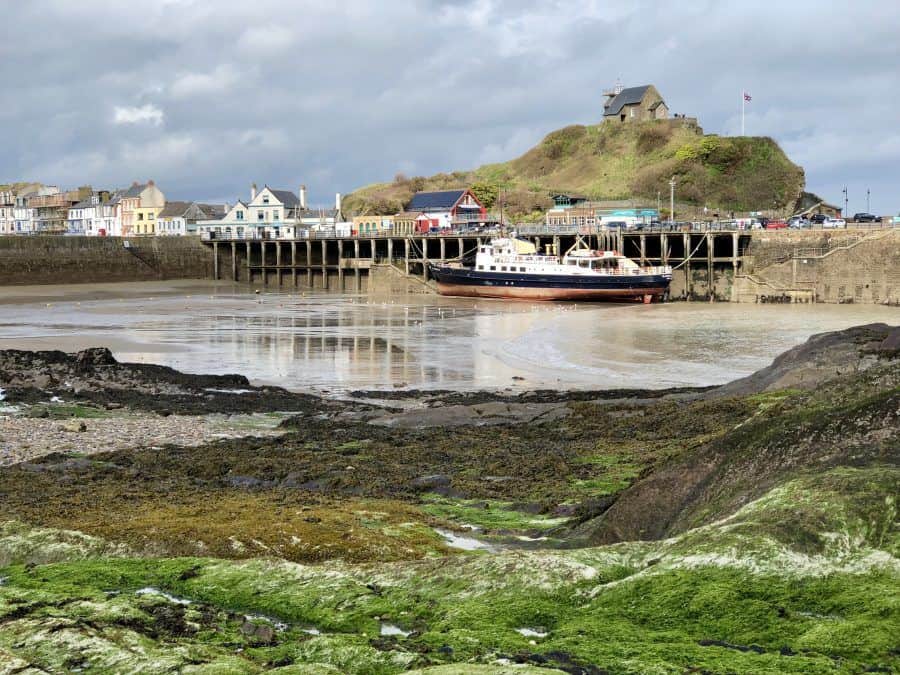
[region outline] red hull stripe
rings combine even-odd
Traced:
[[[640,299],[646,296],[661,297],[665,292],[666,288],[624,289],[575,289],[553,288],[480,286],[442,283],[438,282],[437,289],[440,294],[449,296],[544,300],[631,300]]]

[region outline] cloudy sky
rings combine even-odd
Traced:
[[[398,172],[414,175],[467,168],[520,155],[551,130],[573,123],[594,123],[600,119],[604,88],[655,83],[674,112],[698,116],[706,132],[739,134],[742,89],[753,95],[746,112],[747,134],[773,136],[806,171],[808,188],[839,204],[848,185],[851,212],[865,210],[868,188],[873,212],[900,212],[900,3],[895,0],[840,2],[789,0],[781,3],[725,1],[344,0],[340,2],[288,0],[130,0],[2,0],[4,37],[0,42],[0,75],[2,79],[0,182],[27,178],[68,187],[86,183],[110,188],[153,177],[171,199],[233,200],[247,195],[251,181],[289,189],[308,183],[312,202],[324,203],[363,184],[390,179]]]

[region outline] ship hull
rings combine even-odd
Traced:
[[[545,275],[478,272],[470,269],[444,267],[429,265],[429,271],[437,283],[437,290],[442,295],[454,296],[515,299],[549,301],[560,300],[604,301],[639,301],[648,302],[662,297],[668,290],[670,279],[667,275],[656,274],[628,275]]]

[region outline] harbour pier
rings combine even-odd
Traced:
[[[491,240],[492,234],[463,233],[398,236],[386,235],[337,237],[313,232],[308,239],[210,239],[203,242],[213,250],[213,278],[276,287],[302,287],[352,292],[376,291],[382,280],[401,277],[418,286],[429,283],[428,263],[451,261],[473,256],[478,246]],[[642,265],[671,265],[674,269],[670,296],[675,299],[730,300],[733,279],[741,273],[745,254],[751,238],[750,232],[732,230],[693,232],[666,231],[644,232],[622,230],[558,231],[536,230],[517,233],[519,237],[532,241],[539,251],[560,255],[579,242],[594,249],[618,251]]]

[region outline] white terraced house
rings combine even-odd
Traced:
[[[301,186],[297,193],[265,187],[258,191],[254,183],[251,187],[251,199],[247,202],[238,201],[222,219],[197,221],[197,232],[205,238],[274,239],[290,239],[306,236],[308,230],[324,229],[333,230],[339,226],[341,218],[340,193],[335,196],[335,208],[322,209],[308,208],[306,201],[306,186]]]
[[[93,193],[89,198],[74,205],[68,210],[67,225],[67,235],[79,235],[98,236],[102,228],[101,223],[102,206],[109,201],[110,195],[108,191],[101,191]]]
[[[201,204],[194,202],[180,202],[167,202],[166,205],[157,217],[156,236],[185,236],[198,234],[198,223],[221,220],[229,209],[224,205]]]
[[[12,191],[0,191],[0,235],[14,234],[15,230],[15,218],[14,213],[15,201],[15,197]]]

